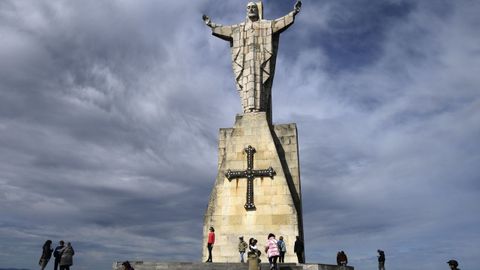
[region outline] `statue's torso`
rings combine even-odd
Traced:
[[[272,21],[264,20],[255,22],[249,21],[233,26],[232,37],[232,63],[237,83],[237,88],[240,92],[244,111],[264,111],[268,103],[271,89],[264,84],[270,77],[273,73],[271,60],[275,61],[276,52],[273,45],[274,38]]]

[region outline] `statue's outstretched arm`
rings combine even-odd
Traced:
[[[273,32],[276,33],[280,33],[284,31],[291,25],[294,23],[295,16],[300,12],[302,4],[302,2],[298,0],[296,2],[292,11],[286,15],[282,17],[275,20],[274,21],[274,27]]]
[[[301,9],[302,3],[300,0],[297,0],[294,6],[294,11],[293,9],[294,15],[295,15],[299,13]]]
[[[232,37],[232,27],[230,26],[224,26],[220,24],[213,23],[210,18],[206,15],[203,15],[202,18],[206,25],[210,27],[212,30],[212,34],[215,36],[228,41],[231,41]]]

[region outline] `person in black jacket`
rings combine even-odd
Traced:
[[[60,250],[64,248],[64,241],[62,240],[60,241],[59,242],[59,246],[56,247],[53,254],[55,259],[54,262],[54,270],[58,270],[58,268],[61,256],[60,251]]]
[[[461,270],[458,267],[458,263],[457,261],[452,259],[453,260],[450,260],[447,262],[450,267],[451,270]]]
[[[52,242],[51,240],[47,240],[44,244],[42,248],[42,253],[41,257],[39,261],[39,264],[41,268],[41,270],[44,270],[46,266],[52,255],[53,250],[51,247]]]
[[[379,249],[378,251],[377,249],[378,255],[379,253],[378,258],[378,266],[379,270],[385,270],[385,255],[384,251],[383,251]]]
[[[299,236],[296,236],[296,240],[294,244],[294,251],[296,254],[297,255],[298,263],[304,263],[304,244],[302,240],[301,240]]]
[[[131,265],[129,261],[126,261],[122,263],[122,265],[124,268],[124,270],[135,270]]]
[[[337,265],[340,266],[346,266],[348,263],[348,259],[346,254],[343,250],[337,253]]]

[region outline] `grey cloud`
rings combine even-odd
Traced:
[[[0,3],[0,95],[0,196],[0,266],[34,268],[45,239],[73,241],[77,252],[76,269],[106,269],[117,259],[198,260],[201,248],[202,218],[216,173],[216,148],[218,128],[231,126],[240,108],[230,65],[228,43],[212,37],[200,18],[206,12],[216,22],[230,24],[242,21],[244,4],[225,1],[194,2],[178,1],[105,2],[23,1],[5,1]],[[361,1],[355,4],[345,1],[306,2],[295,24],[282,36],[274,87],[274,123],[298,122],[305,224],[308,260],[333,263],[337,250],[344,249],[357,270],[375,267],[376,248],[386,249],[389,269],[440,269],[447,258],[457,257],[466,270],[478,264],[475,251],[480,248],[478,211],[479,114],[478,75],[478,4],[465,2]],[[291,10],[291,3],[265,1],[269,19],[280,16]]]

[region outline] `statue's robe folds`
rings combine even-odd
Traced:
[[[295,12],[291,12],[285,16],[274,20],[264,20],[252,21],[247,18],[246,22],[230,26],[212,25],[212,32],[213,35],[230,42],[232,58],[232,65],[236,81],[236,86],[241,98],[244,113],[264,111],[271,117],[271,89],[273,80],[280,33],[287,29],[294,22]]]

